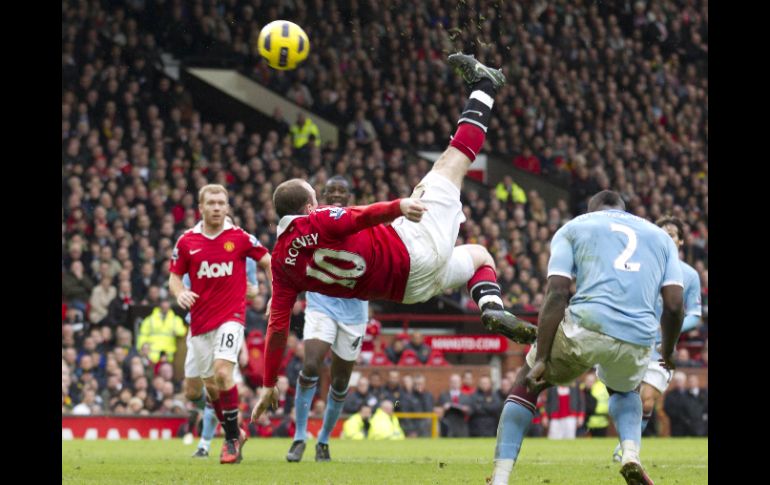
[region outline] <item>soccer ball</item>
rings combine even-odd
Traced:
[[[310,46],[308,36],[301,27],[292,22],[281,20],[276,20],[265,25],[260,32],[258,39],[258,50],[272,68],[280,70],[290,70],[294,69],[307,58]]]

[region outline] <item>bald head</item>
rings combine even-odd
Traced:
[[[603,190],[595,195],[589,200],[588,207],[588,212],[592,212],[602,210],[608,210],[612,209],[621,210],[625,210],[625,204],[620,195],[616,192],[608,190]]]

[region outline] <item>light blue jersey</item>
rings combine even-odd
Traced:
[[[307,302],[306,311],[317,311],[326,315],[340,323],[352,325],[364,324],[368,322],[368,301],[351,298],[342,298],[332,297],[312,292],[306,292],[306,300]]]
[[[246,258],[246,275],[248,283],[253,285],[258,288],[257,271],[257,262],[250,258]],[[182,276],[182,281],[185,288],[189,289],[191,285],[190,276],[186,273]],[[189,311],[185,317],[185,321],[190,324],[190,315]]]
[[[584,214],[570,221],[557,231],[551,242],[551,255],[548,268],[548,276],[555,275],[576,278],[576,294],[571,298],[568,310],[579,325],[629,343],[645,346],[652,346],[660,323],[654,309],[662,287],[673,284],[683,286],[682,269],[675,244],[666,232],[649,221],[620,210],[605,210]]]
[[[684,285],[684,292],[683,296],[684,304],[684,321],[682,326],[681,333],[687,332],[693,329],[699,323],[702,312],[701,293],[700,278],[696,270],[687,263],[680,261],[682,269]],[[662,343],[662,331],[658,327],[651,362],[656,361],[661,358],[657,346]],[[656,317],[660,320],[663,310],[663,304],[662,297],[659,297],[656,303]]]

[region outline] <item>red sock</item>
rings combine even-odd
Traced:
[[[467,123],[461,123],[458,127],[453,138],[449,144],[462,152],[473,162],[482,147],[485,139],[485,134],[483,130],[473,124]]]
[[[223,412],[228,410],[237,409],[239,404],[239,396],[237,386],[234,386],[228,390],[224,391],[220,391],[220,400]]]
[[[488,265],[484,265],[477,269],[472,277],[467,284],[467,288],[470,292],[475,285],[482,282],[486,282],[497,283],[497,277],[495,269],[493,267]]]
[[[503,310],[503,302],[500,287],[497,283],[497,277],[495,269],[491,266],[485,265],[478,268],[467,284],[468,290],[472,298],[483,312],[487,308],[499,310]]]
[[[220,398],[224,419],[222,423],[225,433],[226,439],[229,440],[238,438],[238,422],[237,418],[239,412],[238,408],[239,400],[237,386],[235,386],[225,391],[220,391]]]

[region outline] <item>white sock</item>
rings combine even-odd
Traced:
[[[622,459],[621,463],[624,464],[631,462],[640,463],[639,450],[636,444],[633,440],[625,440],[621,443],[622,453]]]
[[[515,461],[512,459],[495,459],[495,466],[492,478],[491,485],[508,485],[508,479],[514,465]]]
[[[201,438],[198,445],[198,448],[203,448],[207,451],[209,451],[210,450],[211,440],[207,440],[203,438]]]

